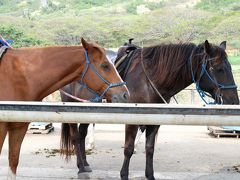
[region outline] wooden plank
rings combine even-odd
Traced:
[[[223,137],[232,137],[239,138],[240,135],[240,131],[230,130],[232,129],[225,129],[221,127],[213,126],[209,126],[208,129],[210,131],[210,135],[212,135],[218,138]]]
[[[27,133],[30,134],[47,134],[54,130],[54,127],[53,126],[47,129],[28,129]]]
[[[34,123],[30,123],[29,128],[29,129],[33,129],[44,130],[48,129],[52,127],[52,123],[48,123],[38,122],[32,122]]]

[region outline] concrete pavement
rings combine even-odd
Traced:
[[[235,170],[234,166],[240,166],[240,140],[235,138],[214,138],[208,135],[207,127],[199,126],[162,126],[159,133],[155,150],[154,161],[155,177],[158,179],[209,179],[213,180],[226,179],[240,179],[240,174]],[[59,148],[60,134],[59,124],[55,124],[55,131],[47,135],[43,135],[27,134],[22,147],[20,162],[18,172],[18,180],[46,180],[77,179],[76,157],[72,157],[71,161],[67,163],[61,158],[57,152]],[[121,168],[123,157],[124,129],[123,125],[111,125],[96,125],[96,130],[95,134],[96,146],[92,154],[87,156],[90,164],[93,170],[89,177],[92,179],[119,179],[119,172]],[[130,179],[144,179],[145,159],[144,145],[145,137],[142,136],[137,152],[131,159],[130,168]],[[2,154],[0,158],[0,180],[6,179],[7,169],[7,140],[4,145]]]

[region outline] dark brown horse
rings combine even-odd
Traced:
[[[226,47],[226,42],[223,42],[218,46],[211,44],[207,41],[204,43],[199,45],[191,44],[162,44],[155,46],[143,48],[138,48],[129,43],[119,49],[117,60],[122,59],[121,57],[129,59],[129,63],[124,70],[120,72],[121,77],[127,82],[127,86],[131,94],[130,102],[135,103],[160,103],[169,102],[170,98],[192,83],[196,83],[198,89],[202,94],[205,92],[209,93],[216,103],[223,104],[239,104],[237,92],[230,65],[225,51]],[[153,158],[156,135],[160,126],[147,125],[144,127],[146,130],[146,167],[145,174],[147,178],[152,180],[154,179],[153,162]],[[126,125],[124,155],[125,156],[121,172],[121,179],[128,179],[130,159],[134,151],[134,142],[139,125]],[[80,146],[80,154],[77,153],[77,158],[83,160],[83,165],[79,172],[90,171],[84,152],[85,146],[85,140],[88,125],[87,124],[79,126],[79,134],[76,135],[77,131],[77,125],[75,125],[75,131],[68,130],[72,132],[71,135],[74,140],[74,143]],[[86,98],[92,97],[90,93],[88,97],[81,96],[82,87],[76,82],[72,87],[68,86],[68,91],[79,97]],[[64,135],[64,128],[62,132]]]
[[[40,101],[49,94],[70,83],[82,77],[82,81],[90,88],[95,91],[103,94],[109,101],[126,102],[128,98],[128,93],[127,89],[112,63],[108,60],[104,49],[95,43],[89,43],[82,39],[82,46],[59,46],[53,47],[9,49],[1,60],[0,69],[0,100],[5,101]],[[19,156],[21,145],[27,130],[29,123],[0,122],[0,154],[2,149],[3,143],[7,133],[9,138],[9,179],[15,179],[16,172],[19,160]]]
[[[125,81],[127,82],[129,90],[132,94],[129,102],[156,103],[163,103],[163,99],[159,96],[158,91],[162,96],[166,102],[170,102],[170,98],[192,83],[196,83],[197,89],[202,92],[207,92],[214,99],[216,103],[223,104],[239,104],[239,100],[230,65],[225,51],[226,47],[226,42],[223,42],[218,46],[208,43],[206,40],[205,43],[199,45],[191,44],[176,44],[160,45],[136,50],[133,56],[132,65],[133,69],[130,68],[126,76]],[[153,158],[156,135],[160,126],[146,125],[146,143],[145,147],[146,153],[146,164],[145,175],[147,179],[154,180]],[[125,156],[120,175],[123,180],[128,179],[130,159],[134,150],[134,142],[138,127],[137,125],[126,125],[124,155]],[[137,80],[132,77],[142,77]]]

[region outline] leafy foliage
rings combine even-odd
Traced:
[[[24,33],[13,26],[0,26],[0,34],[6,39],[10,39],[14,41],[13,46],[14,47],[23,47],[39,45],[46,45],[47,43],[43,41],[36,38],[25,35]]]
[[[212,43],[218,44],[226,39],[227,43],[227,48],[230,53],[229,58],[230,62],[234,65],[233,70],[237,78],[236,82],[240,85],[240,61],[239,57],[240,53],[240,0],[202,0],[194,5],[192,0],[96,0],[45,0],[48,6],[43,6],[40,0],[0,0],[0,34],[6,39],[10,39],[14,40],[13,47],[18,47],[54,44],[63,44],[67,45],[80,44],[80,36],[92,41],[96,41],[107,48],[119,47],[130,38],[134,38],[134,44],[141,46],[145,46],[167,42],[187,42],[202,43],[207,39]],[[138,7],[143,7],[150,10],[146,14],[137,11]]]
[[[18,47],[22,46],[52,44],[79,44],[81,36],[97,42],[106,47],[118,47],[131,38],[135,38],[134,42],[138,45],[145,46],[155,44],[162,42],[189,42],[202,43],[207,39],[211,42],[218,43],[226,39],[232,48],[240,48],[240,41],[239,37],[240,27],[240,11],[238,10],[239,0],[203,0],[196,5],[189,6],[194,1],[185,0],[122,0],[46,0],[47,6],[43,7],[40,0],[0,0],[0,24],[1,29],[0,33],[4,36],[9,36],[14,40]],[[149,9],[149,13],[143,14],[137,12],[139,5]]]
[[[226,10],[239,11],[240,9],[240,1],[238,0],[201,0],[201,2],[197,4],[197,7],[202,9],[209,10]]]

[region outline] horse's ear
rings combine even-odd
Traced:
[[[83,47],[87,50],[89,49],[89,43],[85,40],[83,39],[85,38],[81,38],[81,42]]]
[[[210,54],[211,50],[211,46],[208,41],[207,39],[204,44],[204,49],[206,54]]]
[[[226,50],[226,41],[224,41],[220,43],[220,48],[223,48],[221,49]]]

